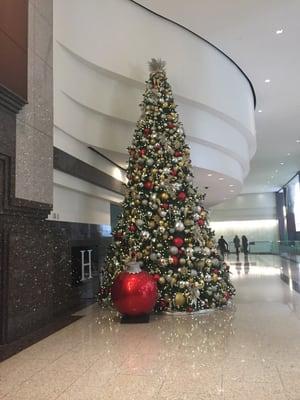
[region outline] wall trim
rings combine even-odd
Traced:
[[[54,147],[54,157],[53,155],[54,168],[60,171],[68,174],[98,186],[119,194],[124,195],[124,185],[122,182],[92,166],[80,160],[58,148]]]
[[[0,105],[10,111],[16,114],[17,114],[26,103],[26,101],[22,98],[7,88],[3,85],[0,85]]]

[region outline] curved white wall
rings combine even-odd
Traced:
[[[126,0],[71,0],[54,0],[54,117],[56,128],[55,132],[56,142],[60,141],[59,137],[63,131],[78,141],[107,150],[125,153],[132,136],[134,127],[139,115],[139,105],[144,87],[144,82],[148,75],[147,63],[151,57],[160,57],[167,61],[167,69],[169,80],[172,85],[178,107],[192,151],[191,156],[197,179],[212,171],[226,178],[226,184],[234,183],[238,190],[249,170],[249,162],[256,148],[253,99],[251,89],[247,80],[235,65],[213,47],[182,29],[151,14]],[[223,200],[224,194],[216,185],[213,196],[207,198],[212,205]]]

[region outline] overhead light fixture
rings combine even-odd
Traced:
[[[235,185],[234,184],[230,184],[229,187],[234,187]]]
[[[235,192],[233,191],[235,190],[230,190],[231,193]]]
[[[262,113],[262,110],[260,109],[257,111],[260,113]]]
[[[270,83],[272,81],[269,79],[265,79],[264,83],[265,82],[266,83]]]
[[[282,28],[277,30],[276,31],[277,36],[278,35],[282,34],[284,30]]]
[[[284,162],[280,162],[280,164],[282,167],[285,163]]]
[[[276,168],[275,173],[278,173],[278,169],[277,170]]]
[[[271,179],[275,178],[273,177],[275,176],[271,176]]]
[[[208,176],[209,177],[210,177],[214,174],[209,173]]]
[[[292,153],[287,153],[287,156],[290,156],[291,154]]]
[[[300,139],[298,139],[297,138],[296,143],[300,143]]]
[[[223,181],[224,179],[225,178],[222,177],[218,178],[220,181]]]

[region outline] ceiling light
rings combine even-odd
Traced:
[[[233,191],[235,190],[230,190],[231,193],[235,192]]]
[[[213,175],[210,173],[209,172],[208,177],[211,177]]]
[[[260,109],[257,111],[260,113],[262,113],[262,110]]]
[[[229,187],[234,187],[235,185],[234,184],[230,184]]]
[[[222,177],[218,178],[220,181],[223,181],[224,179],[225,178]]]
[[[276,168],[275,173],[278,173],[278,170]]]
[[[285,163],[284,162],[280,162],[280,164],[282,167]]]
[[[291,154],[292,153],[287,153],[287,156],[290,156]]]
[[[266,83],[270,83],[272,81],[269,79],[265,79],[264,83],[265,82]]]
[[[273,177],[275,176],[271,176],[271,179],[275,178]]]
[[[283,33],[283,29],[282,28],[277,30],[276,29],[276,34],[279,35]]]
[[[300,143],[300,139],[298,139],[297,138],[296,143]]]

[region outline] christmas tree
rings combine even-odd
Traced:
[[[194,187],[189,147],[185,142],[185,134],[176,109],[171,87],[167,80],[164,61],[152,59],[150,63],[150,76],[146,84],[146,88],[141,106],[142,114],[137,124],[132,144],[129,148],[129,162],[127,172],[127,182],[122,214],[113,233],[114,241],[109,250],[106,262],[106,271],[103,286],[100,290],[100,296],[109,298],[109,290],[116,275],[126,268],[126,264],[133,259],[139,261],[142,268],[152,274],[158,285],[159,295],[156,310],[193,311],[224,306],[235,292],[229,278],[229,267],[218,257],[213,233],[208,224],[207,213],[202,204],[204,196]]]

